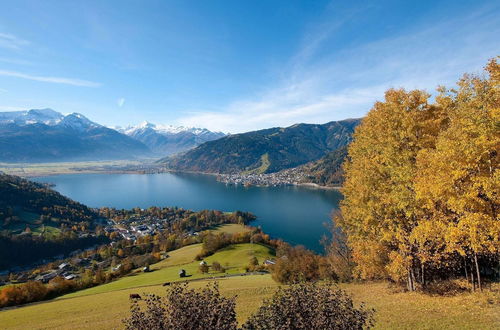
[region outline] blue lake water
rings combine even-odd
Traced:
[[[232,211],[239,210],[253,212],[258,219],[250,224],[260,227],[274,238],[280,238],[294,245],[300,244],[318,252],[323,250],[319,241],[328,231],[324,224],[330,222],[330,214],[338,205],[342,195],[337,191],[294,186],[276,187],[249,187],[226,185],[217,181],[213,176],[194,174],[163,173],[159,174],[78,174],[60,175],[36,178],[35,181],[55,184],[55,189],[64,195],[92,207],[100,207],[104,206],[122,208],[161,206],[176,206],[191,210],[214,209],[224,211]]]

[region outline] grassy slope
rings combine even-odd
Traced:
[[[0,312],[0,329],[102,329],[121,328],[121,320],[128,315],[129,293],[151,293],[164,294],[165,288],[158,286],[122,290],[68,299],[62,299],[28,306],[21,308]],[[254,275],[242,277],[236,277],[219,280],[220,290],[227,296],[237,295],[237,309],[239,321],[244,321],[261,303],[263,298],[270,296],[276,284],[269,275]],[[208,282],[191,282],[192,287],[201,288]]]
[[[432,297],[420,294],[394,293],[389,290],[386,283],[369,283],[341,285],[344,289],[353,294],[356,302],[364,301],[369,307],[377,309],[375,329],[496,329],[500,324],[500,318],[497,306],[487,304],[483,295],[460,295],[452,297]],[[163,294],[165,289],[159,285],[146,287],[122,290],[68,299],[63,299],[0,312],[0,329],[53,328],[70,329],[86,328],[99,329],[120,328],[122,318],[127,316],[129,304],[128,297],[129,293],[152,293]],[[268,275],[254,275],[250,276],[228,278],[219,280],[221,291],[226,296],[237,296],[237,309],[238,321],[243,322],[259,307],[263,299],[269,297],[278,285]],[[209,280],[190,283],[192,287],[199,288],[204,286]]]
[[[231,234],[233,234],[241,232],[247,232],[251,230],[253,230],[252,229],[246,226],[239,224],[225,224],[223,225],[219,225],[214,227],[212,230],[216,232],[223,232]]]
[[[461,294],[454,296],[431,296],[419,293],[395,292],[389,289],[387,283],[365,283],[361,284],[355,284],[341,285],[345,290],[352,294],[356,302],[365,302],[368,307],[376,309],[376,329],[500,329],[500,315],[498,301],[494,304],[491,293]]]
[[[75,329],[80,328],[105,329],[121,327],[121,320],[127,316],[129,306],[128,295],[132,293],[153,293],[162,294],[165,290],[159,283],[178,279],[177,272],[181,267],[189,270],[192,265],[195,272],[199,263],[191,261],[199,251],[201,245],[192,245],[170,253],[170,258],[153,266],[154,272],[125,277],[115,282],[64,296],[55,300],[0,312],[0,329],[53,328]],[[365,302],[368,307],[376,309],[376,329],[493,329],[500,327],[500,316],[497,306],[488,301],[488,294],[466,294],[449,297],[433,297],[417,293],[394,293],[388,288],[386,283],[367,283],[363,284],[343,284],[342,288],[351,293],[357,303]],[[263,299],[270,296],[278,285],[272,279],[270,275],[252,275],[218,279],[221,291],[226,296],[237,296],[237,309],[238,321],[243,322],[259,307]],[[251,255],[255,255],[261,259],[269,256],[270,251],[265,247],[255,244],[240,244],[221,251],[206,259],[209,264],[215,260],[223,264],[228,263],[230,267],[229,272],[236,272],[247,264]],[[189,283],[194,288],[203,287],[210,279]],[[196,272],[190,279],[202,276]]]
[[[196,244],[179,249],[171,252],[169,258],[161,262],[151,266],[152,272],[148,273],[135,273],[110,283],[72,293],[58,298],[61,299],[95,294],[137,287],[162,284],[166,282],[178,281],[182,280],[178,275],[179,269],[185,269],[188,275],[190,275],[189,280],[215,276],[221,276],[225,274],[210,272],[207,274],[198,273],[199,261],[193,261],[196,255],[200,252],[201,244]],[[251,257],[256,256],[260,262],[272,256],[272,251],[267,247],[257,244],[236,244],[228,247],[205,259],[209,266],[213,261],[217,261],[222,265],[227,268],[227,274],[232,274],[245,272],[244,267],[248,265]]]

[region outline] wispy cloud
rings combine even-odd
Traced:
[[[125,101],[125,98],[119,98],[117,101],[118,108],[119,106],[120,108],[124,105]]]
[[[210,129],[234,132],[240,132],[274,126],[286,126],[299,122],[319,123],[351,117],[360,117],[366,114],[376,100],[382,99],[385,90],[392,87],[417,88],[432,92],[438,84],[453,84],[465,72],[478,72],[488,59],[500,54],[500,45],[497,41],[500,33],[500,23],[494,11],[484,8],[468,15],[430,24],[423,23],[409,30],[395,34],[390,37],[352,46],[341,50],[325,52],[322,47],[331,41],[332,36],[348,21],[343,18],[330,24],[323,22],[307,33],[299,50],[292,56],[283,80],[268,88],[256,97],[235,101],[225,106],[220,112],[206,111],[191,111],[178,120],[179,124],[190,126],[203,126]],[[358,19],[355,15],[348,19]]]
[[[103,84],[96,82],[86,80],[70,78],[61,77],[43,76],[32,75],[14,71],[0,70],[0,76],[5,76],[18,78],[36,81],[52,83],[69,85],[85,87],[99,87]]]
[[[4,93],[8,92],[6,89],[0,88],[0,93]]]
[[[11,34],[4,33],[0,33],[0,47],[15,50],[17,50],[29,44],[30,42],[26,40],[17,37]]]

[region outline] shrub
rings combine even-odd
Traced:
[[[336,275],[334,273],[329,267],[324,257],[317,255],[303,247],[299,246],[300,247],[289,247],[285,250],[281,251],[283,255],[277,259],[276,264],[271,268],[273,279],[284,284],[298,283],[304,281],[316,281],[322,279],[336,279]]]
[[[223,272],[224,270],[224,269],[220,263],[216,261],[215,260],[212,264],[212,269],[217,272]]]
[[[202,290],[198,290],[188,289],[186,283],[182,284],[173,285],[164,298],[152,294],[145,297],[144,305],[137,300],[133,300],[131,308],[131,316],[123,321],[127,329],[189,329],[189,330],[206,329],[235,330],[237,326],[235,307],[235,298],[226,298],[220,295],[217,283],[209,284]]]
[[[348,294],[329,283],[322,285],[307,283],[301,283],[278,289],[271,299],[265,301],[256,313],[243,325],[243,329],[252,330],[265,329],[369,329],[373,324],[373,310],[366,310],[362,304],[359,308],[355,307],[351,298]]]
[[[208,273],[209,271],[209,266],[206,264],[204,263],[199,266],[199,271],[202,273]]]

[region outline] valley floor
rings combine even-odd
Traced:
[[[11,175],[15,175],[23,177],[30,177],[45,176],[63,174],[92,173],[144,173],[150,171],[152,167],[156,168],[156,165],[149,165],[155,160],[145,160],[141,161],[133,160],[114,160],[110,161],[92,161],[70,162],[29,163],[4,163],[0,162],[0,172]]]

